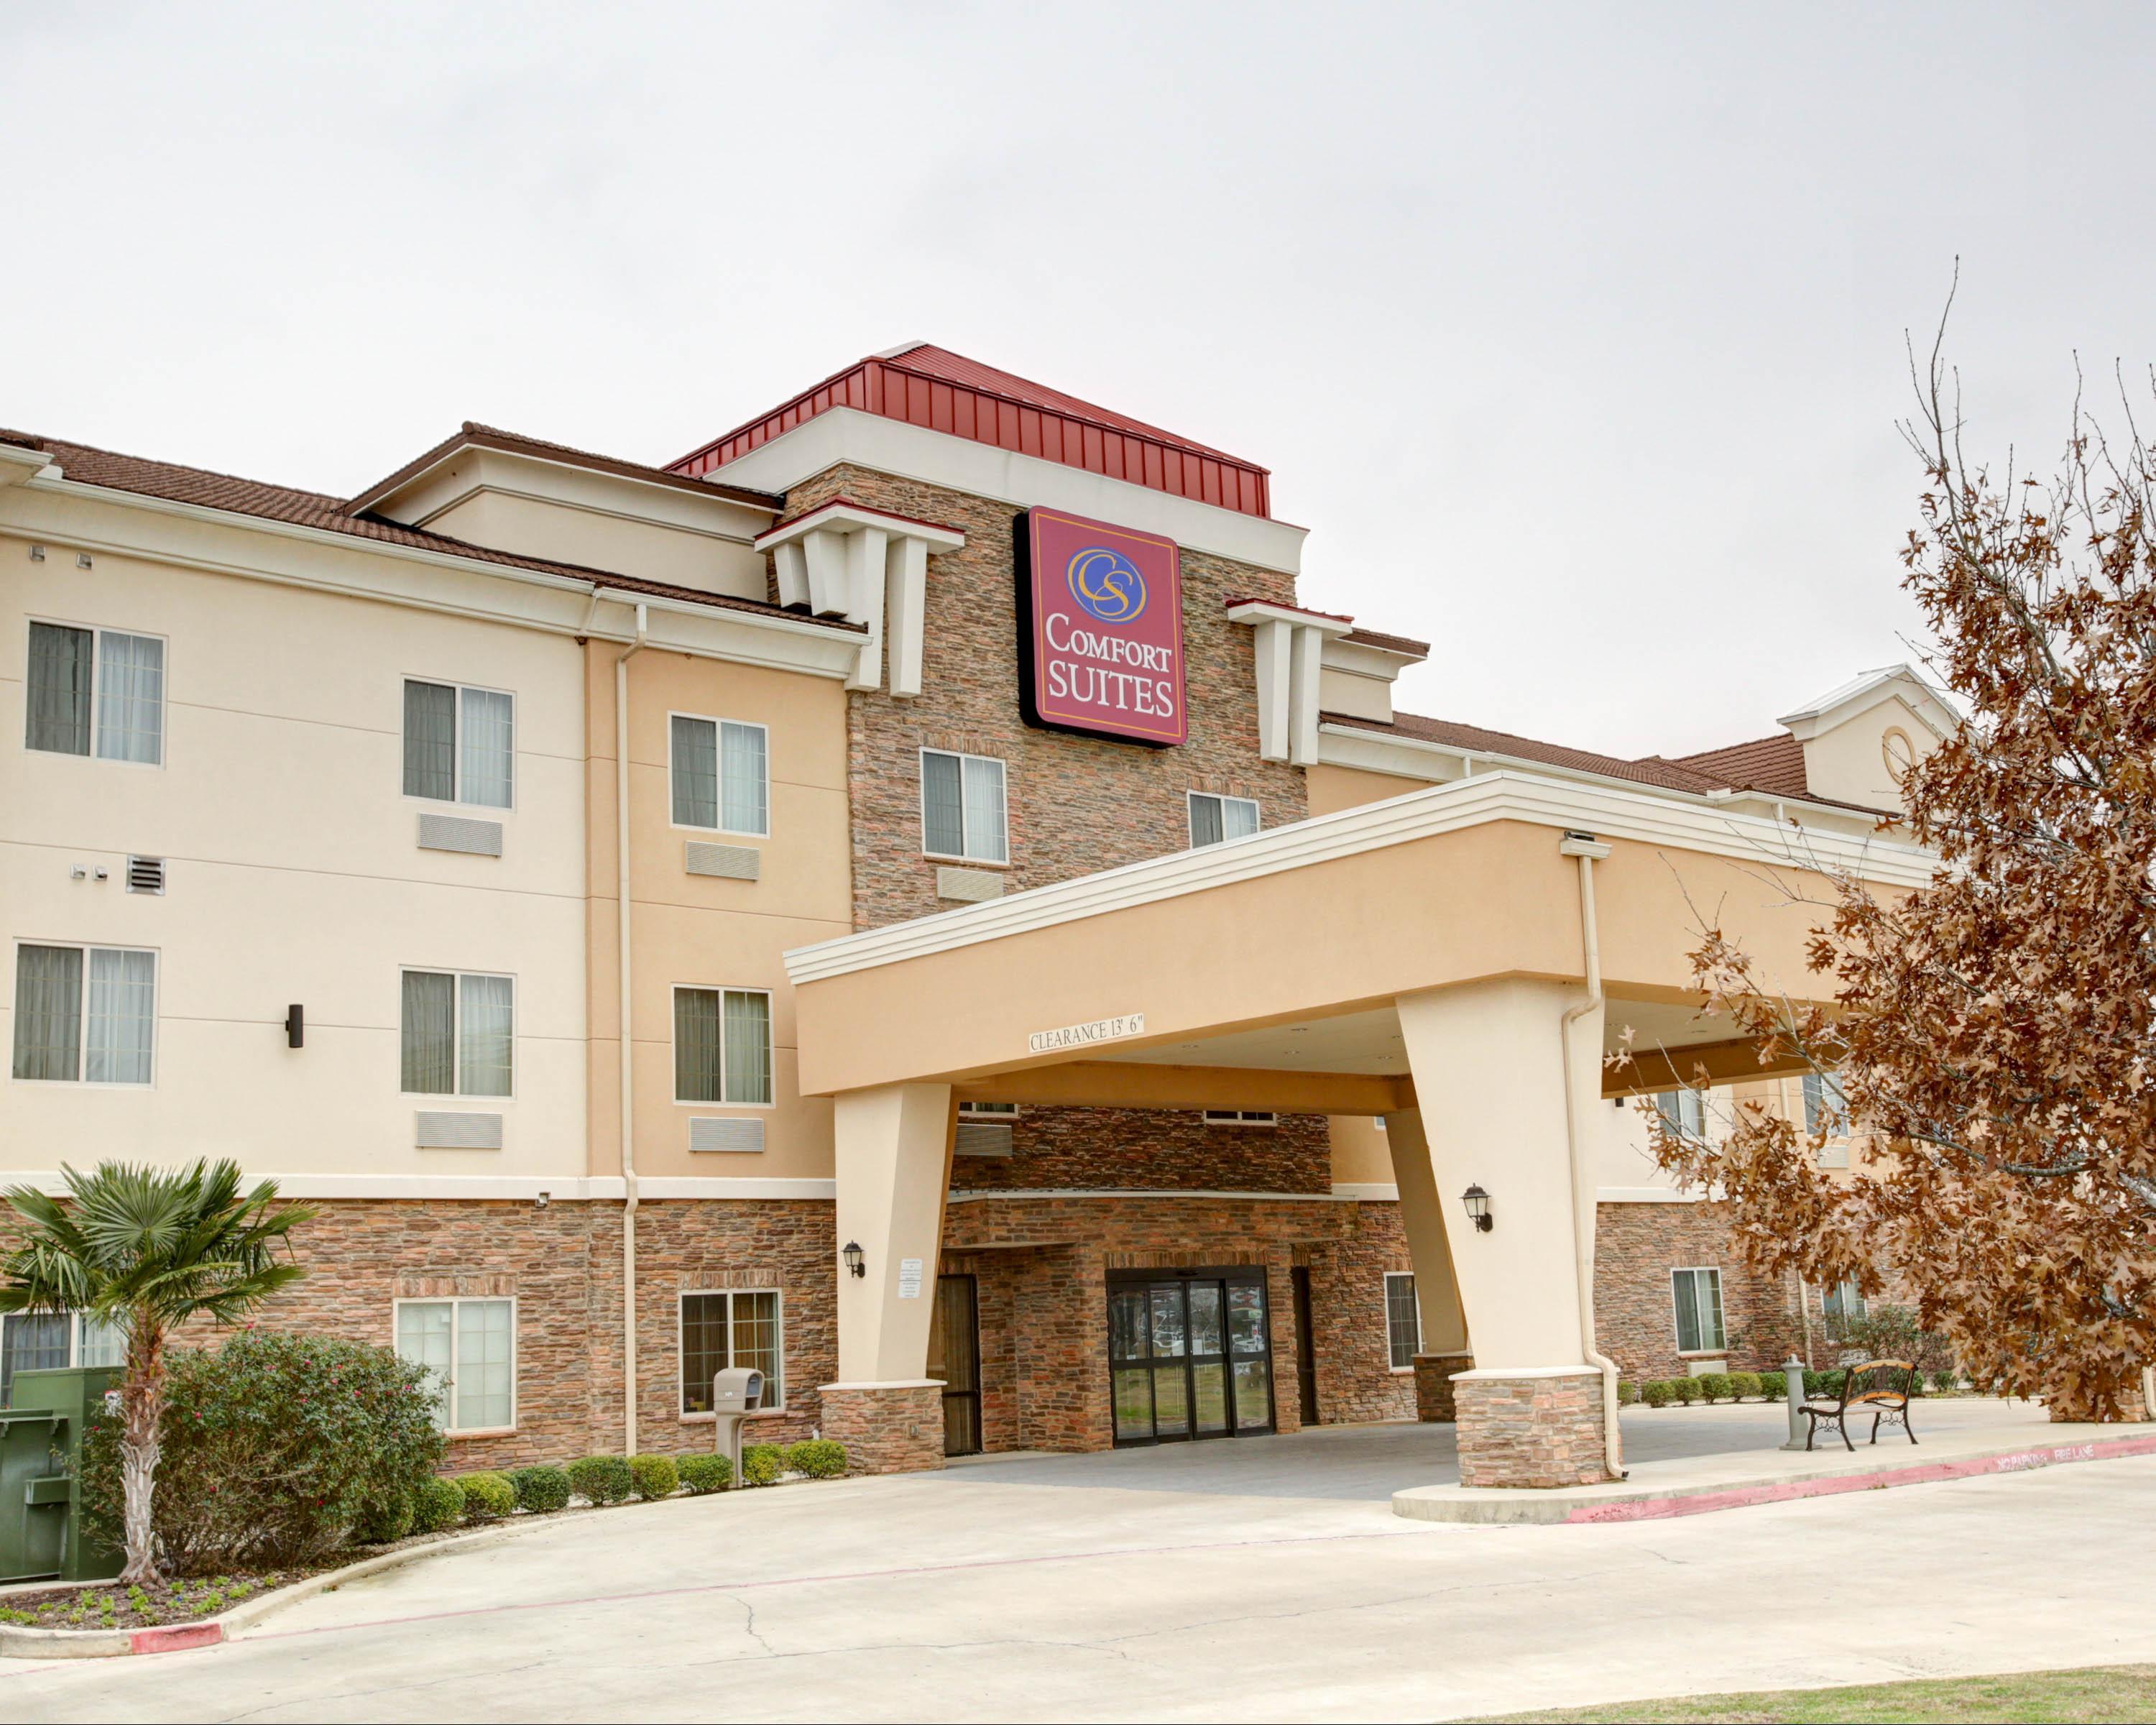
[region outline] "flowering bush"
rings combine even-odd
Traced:
[[[434,1422],[435,1395],[424,1370],[382,1348],[322,1335],[271,1335],[249,1329],[213,1349],[178,1349],[170,1354],[152,1527],[167,1568],[182,1574],[229,1574],[305,1563],[350,1541],[362,1529],[387,1538],[410,1527],[420,1490],[442,1459],[445,1443]],[[95,1536],[119,1543],[122,1508],[117,1420],[99,1418],[85,1435],[81,1480],[85,1516]]]

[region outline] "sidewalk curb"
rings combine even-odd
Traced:
[[[1871,1461],[1799,1476],[1767,1476],[1750,1481],[1657,1490],[1649,1487],[1614,1492],[1607,1486],[1546,1490],[1427,1486],[1398,1492],[1392,1498],[1393,1512],[1405,1518],[1458,1523],[1531,1525],[1602,1524],[1664,1519],[1838,1494],[2027,1471],[2061,1465],[2156,1454],[2156,1434],[2000,1448],[1984,1454],[1883,1467]]]
[[[46,1629],[0,1624],[0,1658],[95,1659],[178,1651],[216,1645],[287,1607],[346,1584],[424,1558],[490,1546],[549,1523],[552,1517],[531,1517],[528,1521],[488,1527],[366,1558],[286,1584],[215,1616],[186,1623],[139,1629],[84,1630]]]

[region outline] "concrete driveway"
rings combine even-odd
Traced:
[[[85,1664],[0,1662],[0,1718],[43,1719],[495,1720],[1430,1718],[1666,1694],[2156,1659],[2156,1553],[2142,1532],[2156,1516],[2156,1457],[1614,1527],[1460,1527],[1402,1521],[1382,1500],[1404,1481],[1383,1454],[1422,1435],[1383,1426],[1223,1445],[1211,1471],[1163,1455],[984,1462],[937,1475],[813,1485],[561,1517],[497,1545],[407,1568],[293,1607],[236,1643],[192,1653]]]

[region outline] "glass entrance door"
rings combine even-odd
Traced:
[[[1270,1432],[1273,1428],[1269,1312],[1262,1269],[1239,1268],[1169,1276],[1156,1273],[1115,1276],[1109,1286],[1108,1335],[1115,1441],[1119,1445],[1160,1443]]]

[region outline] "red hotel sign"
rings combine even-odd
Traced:
[[[1182,744],[1187,738],[1178,547],[1170,540],[1043,508],[1034,508],[1016,522],[1018,594],[1021,653],[1021,709],[1025,721],[1035,726],[1163,747]]]

